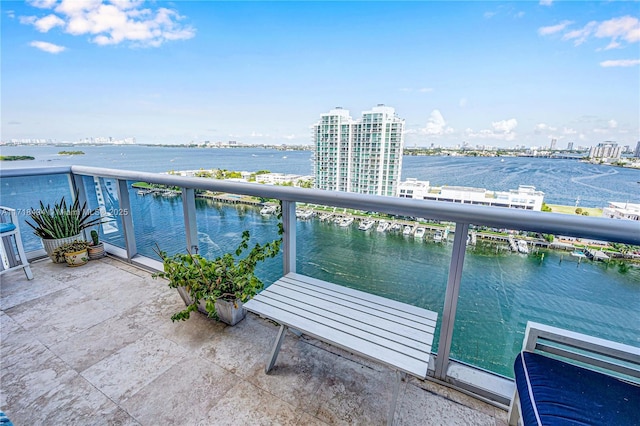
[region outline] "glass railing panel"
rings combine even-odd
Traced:
[[[64,174],[49,175],[3,178],[1,182],[1,199],[0,203],[4,206],[16,209],[20,225],[20,229],[24,246],[26,252],[42,249],[42,244],[40,238],[33,234],[33,230],[25,223],[29,216],[29,212],[33,209],[39,209],[41,200],[46,205],[52,206],[60,201],[63,196],[68,204],[73,203],[73,197],[71,189],[69,175]]]
[[[298,206],[297,235],[297,271],[302,274],[438,312],[439,318],[436,333],[438,337],[452,251],[453,234],[439,240],[433,239],[438,230],[444,231],[447,225],[416,218],[399,218],[377,213],[311,204]],[[305,219],[306,211],[313,211],[312,215]],[[370,227],[365,223],[367,219],[374,222]],[[437,351],[437,336],[432,350]]]
[[[250,235],[249,246],[239,257],[245,257],[250,249],[257,243],[264,244],[282,237],[278,234],[280,221],[279,216],[280,211],[279,202],[275,200],[268,200],[234,194],[224,194],[196,193],[196,217],[198,236],[199,254],[209,259],[213,259],[228,253],[234,253],[242,239],[242,231],[249,231]],[[256,268],[256,275],[268,286],[282,276],[283,271],[282,260],[282,252],[279,255],[258,264]],[[270,205],[270,209],[263,208]]]
[[[528,255],[517,251],[517,241],[524,238],[516,233],[513,237],[516,244],[514,251],[505,235],[489,232],[484,235],[496,240],[484,239],[479,231],[467,248],[458,303],[451,353],[451,358],[509,377],[513,377],[513,361],[521,348],[527,321],[534,321],[622,343],[638,346],[640,342],[640,323],[637,319],[640,306],[640,269],[621,265],[617,259],[606,262],[592,261],[576,252],[544,248],[546,242],[540,238],[528,240]]]
[[[98,232],[100,240],[124,249],[124,238],[122,222],[122,210],[120,207],[117,190],[117,181],[114,179],[108,179],[89,176],[83,176],[82,181],[87,199],[87,205],[88,209],[93,210],[98,209],[99,213],[103,220],[101,224],[91,227],[86,234],[86,238],[90,239],[90,231],[95,230]]]

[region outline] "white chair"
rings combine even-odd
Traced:
[[[17,268],[23,268],[28,280],[33,279],[33,275],[26,256],[22,242],[16,210],[6,207],[0,206],[0,216],[1,220],[0,225],[0,275]]]

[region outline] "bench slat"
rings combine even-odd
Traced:
[[[269,291],[263,296],[272,299],[277,299],[279,302],[296,306],[304,306],[304,309],[327,318],[338,320],[348,326],[360,328],[367,332],[377,334],[388,339],[396,340],[402,344],[415,345],[428,345],[430,351],[435,327],[425,326],[420,328],[409,326],[397,321],[387,315],[382,316],[377,312],[369,310],[361,310],[356,307],[347,306],[331,301],[328,296],[320,297],[315,297],[302,291],[297,292],[279,284],[270,286]]]
[[[313,322],[323,326],[329,339],[334,330],[346,333],[360,339],[368,341],[374,344],[418,359],[422,359],[430,354],[431,349],[430,345],[389,333],[385,336],[382,329],[378,329],[373,325],[366,326],[356,321],[348,321],[355,323],[356,327],[345,321],[343,316],[335,315],[334,317],[328,316],[321,310],[316,309],[312,306],[304,305],[299,306],[268,297],[260,297],[256,296],[258,301],[265,304],[282,310],[300,317],[300,322],[305,324]]]
[[[404,303],[382,297],[361,291],[342,286],[336,284],[295,273],[289,273],[279,280],[298,283],[301,285],[310,285],[319,288],[324,288],[329,290],[333,293],[343,294],[349,297],[354,298],[389,309],[389,313],[402,315],[408,313],[435,323],[437,320],[437,313],[435,312]]]
[[[436,322],[412,314],[400,313],[391,308],[371,303],[365,300],[361,300],[338,293],[334,293],[327,289],[317,288],[311,285],[300,282],[292,282],[284,278],[275,283],[274,291],[277,289],[288,289],[295,293],[300,293],[301,296],[305,295],[311,300],[316,298],[329,301],[342,307],[364,312],[376,312],[377,316],[381,317],[417,330],[434,329],[436,325]]]
[[[244,305],[247,310],[263,315],[289,327],[300,330],[313,337],[360,355],[380,361],[397,369],[424,379],[427,374],[429,355],[425,355],[424,359],[420,360],[375,344],[339,330],[335,330],[315,321],[306,320],[295,314],[264,303],[257,296]]]

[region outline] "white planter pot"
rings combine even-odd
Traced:
[[[82,240],[81,234],[79,234],[71,237],[62,238],[58,239],[41,239],[42,243],[47,254],[52,260],[53,262],[58,263],[65,263],[65,258],[59,259],[54,258],[53,253],[55,249],[63,245],[63,244],[70,243],[76,240]]]
[[[227,324],[232,326],[236,324],[240,321],[245,318],[246,314],[246,310],[244,309],[243,304],[240,300],[232,301],[217,299],[215,302],[215,308],[218,316],[221,321]]]

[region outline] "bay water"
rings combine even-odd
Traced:
[[[635,267],[625,272],[614,263],[580,262],[566,253],[546,251],[544,258],[508,253],[478,246],[467,249],[454,333],[452,357],[506,376],[512,376],[512,362],[519,349],[527,321],[536,321],[639,346],[640,342],[640,271]],[[397,234],[359,231],[355,226],[344,228],[316,220],[297,222],[297,266],[298,272],[416,305],[442,313],[452,245],[420,241]],[[604,208],[609,200],[640,203],[640,171],[585,163],[572,160],[524,158],[422,157],[404,156],[402,176],[428,180],[434,185],[453,185],[483,187],[493,190],[515,189],[519,185],[533,185],[545,193],[545,203]],[[311,152],[251,148],[225,149],[179,148],[134,146],[85,146],[71,148],[84,151],[85,156],[59,156],[58,152],[68,147],[2,147],[2,155],[32,155],[37,159],[30,161],[2,162],[2,168],[40,167],[76,164],[154,172],[207,168],[254,171],[266,169],[275,172],[311,175],[313,166]],[[236,247],[243,229],[249,229],[256,240],[265,241],[276,237],[276,218],[260,215],[256,207],[223,204],[198,199],[196,205],[200,253],[213,258]],[[137,195],[137,190],[130,189],[137,246],[140,253],[152,257],[155,246],[172,253],[185,250],[181,199]],[[69,191],[67,177],[47,175],[25,179],[8,177],[1,182],[0,204],[22,209],[37,207],[39,199],[51,204]],[[259,273],[267,285],[282,273],[281,257],[262,264]],[[40,244],[25,225],[23,232],[28,250],[37,248]],[[114,232],[103,237],[106,241],[123,246],[121,232]],[[93,188],[93,180],[86,177],[86,188]]]

